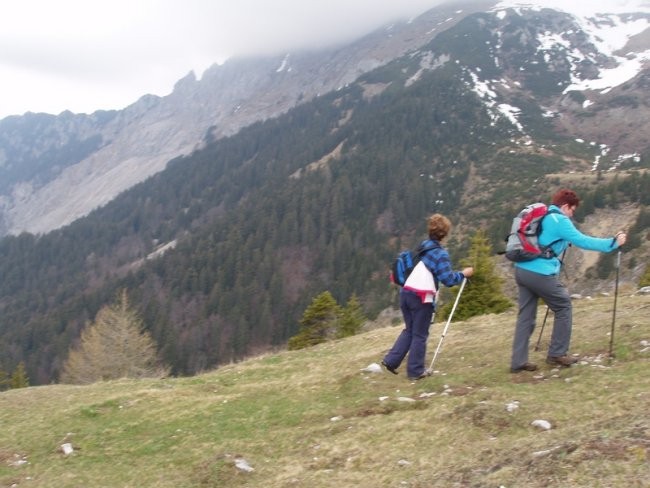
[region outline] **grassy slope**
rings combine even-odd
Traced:
[[[416,487],[535,487],[558,486],[587,487],[650,486],[650,378],[647,371],[650,354],[640,343],[650,339],[650,297],[620,295],[618,303],[615,360],[600,357],[608,351],[613,297],[576,301],[573,351],[587,357],[583,364],[559,372],[544,364],[539,374],[510,375],[507,371],[514,313],[479,317],[450,326],[432,377],[412,384],[401,375],[363,373],[359,370],[379,360],[399,332],[399,326],[383,328],[307,350],[267,355],[191,378],[135,381],[125,380],[85,386],[51,385],[0,393],[0,486],[51,487],[199,487],[203,486]],[[429,361],[440,337],[442,324],[434,325],[429,344]],[[236,457],[244,457],[255,470],[247,474],[235,468]],[[536,418],[551,421],[553,430],[543,432],[530,425]],[[65,457],[58,446],[71,441],[76,452]],[[516,400],[520,408],[509,414],[505,405]],[[531,352],[531,359],[542,362],[545,352]],[[543,344],[551,331],[548,323]],[[399,401],[400,396],[416,401]]]

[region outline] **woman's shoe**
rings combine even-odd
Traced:
[[[550,356],[545,359],[547,363],[552,365],[556,365],[564,367],[569,367],[574,364],[578,362],[578,359],[567,355],[560,356],[554,357]]]
[[[383,361],[381,363],[382,367],[383,366],[390,372],[396,375],[398,374],[398,371],[394,368],[390,366]]]
[[[527,362],[522,365],[516,368],[511,368],[511,373],[516,373],[524,371],[535,371],[539,368],[536,364]]]

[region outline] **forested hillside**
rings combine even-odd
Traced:
[[[341,304],[356,293],[370,316],[394,304],[395,290],[388,283],[387,269],[396,250],[413,245],[423,236],[425,217],[432,212],[444,212],[458,225],[450,245],[455,257],[463,256],[473,229],[484,228],[498,248],[516,209],[529,200],[544,198],[563,180],[545,175],[588,169],[595,149],[552,132],[552,122],[538,110],[527,111],[528,143],[518,137],[509,119],[492,117],[468,82],[462,63],[444,62],[423,72],[420,56],[407,56],[366,75],[353,84],[309,102],[276,119],[254,124],[231,137],[213,142],[188,157],[172,160],[165,171],[129,190],[109,204],[63,229],[38,237],[26,234],[0,241],[0,369],[10,371],[23,360],[32,384],[56,381],[68,351],[86,323],[124,287],[174,374],[193,374],[274,346],[282,346],[297,329],[299,316],[315,295],[328,289]],[[650,203],[650,179],[645,154],[612,179],[587,178],[572,185],[584,190],[583,216],[600,206]],[[645,239],[646,228],[641,223],[636,238]]]

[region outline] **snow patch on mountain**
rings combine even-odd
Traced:
[[[521,109],[506,103],[497,103],[498,96],[492,85],[496,83],[505,83],[501,80],[481,80],[476,72],[469,71],[469,75],[472,81],[467,84],[473,92],[477,94],[482,100],[492,120],[493,126],[500,118],[506,118],[520,133],[525,133],[523,125],[519,122],[518,117],[521,113]]]
[[[650,60],[650,50],[631,52],[622,52],[630,40],[650,29],[650,3],[637,0],[607,1],[599,0],[574,0],[570,2],[563,0],[540,0],[529,2],[504,0],[497,3],[491,10],[498,19],[504,20],[510,15],[522,15],[531,10],[538,12],[546,7],[572,16],[577,29],[559,33],[546,31],[537,36],[538,49],[547,63],[551,64],[555,53],[561,52],[570,65],[570,81],[563,92],[593,90],[603,94],[637,76],[647,65]],[[480,80],[480,71],[468,73],[472,81],[467,84],[483,101],[493,121],[505,117],[519,132],[524,133],[524,129],[518,119],[521,113],[519,108],[498,101],[497,80]],[[576,46],[572,38],[579,29],[583,31],[594,50],[590,51]],[[594,66],[600,66],[596,76],[584,77],[584,63]],[[592,100],[586,99],[583,103],[583,109],[593,104]],[[602,67],[602,57],[609,59],[609,66]],[[498,51],[501,45],[501,33],[497,33],[499,39],[496,46]],[[500,65],[498,56],[494,56],[496,65]],[[593,167],[598,167],[600,161],[596,160]]]
[[[534,3],[505,0],[498,3],[492,10],[502,19],[507,15],[506,9],[512,8],[519,12],[525,9],[539,10],[549,8],[572,15],[576,23],[586,34],[599,53],[608,57],[614,62],[612,68],[602,68],[596,78],[584,79],[580,77],[579,63],[587,58],[582,52],[571,48],[570,42],[561,35],[546,33],[539,36],[540,50],[565,49],[568,54],[568,58],[573,64],[571,84],[565,88],[565,93],[571,91],[599,90],[603,94],[635,77],[650,60],[650,50],[633,53],[619,53],[632,38],[650,29],[650,5],[646,2],[624,0],[620,1],[574,0],[570,2],[565,0],[540,0]]]
[[[609,69],[602,69],[598,78],[591,80],[581,80],[575,77],[565,91],[574,90],[600,90],[605,93],[614,87],[618,86],[635,77],[641,70],[650,58],[650,49],[636,53],[625,53],[625,55],[614,54],[625,47],[630,39],[650,28],[650,18],[640,18],[634,19],[628,16],[608,14],[588,19],[582,18],[580,23],[585,32],[590,36],[591,41],[598,49],[602,53],[614,59],[616,63],[616,67]]]
[[[407,87],[419,80],[425,71],[432,71],[446,64],[450,59],[450,55],[444,54],[438,57],[435,57],[434,53],[430,51],[425,52],[420,54],[420,69],[405,82],[405,86]]]
[[[650,13],[650,6],[647,1],[639,0],[548,0],[527,1],[502,0],[492,8],[495,10],[500,10],[508,8],[525,8],[539,10],[543,8],[548,8],[568,13],[580,17],[592,17],[599,14],[622,14],[632,12],[637,12]]]
[[[292,69],[289,63],[290,54],[286,54],[282,61],[280,66],[276,69],[276,72],[279,73],[285,71],[290,72]]]

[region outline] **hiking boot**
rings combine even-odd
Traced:
[[[511,368],[511,373],[518,373],[524,371],[535,371],[539,368],[536,364],[527,362],[522,365],[516,368]]]
[[[546,359],[547,364],[556,365],[563,367],[569,367],[574,364],[578,362],[578,359],[567,355],[563,355],[565,356],[560,356],[554,357],[548,356]]]
[[[390,366],[383,361],[381,363],[382,367],[383,366],[390,372],[393,374],[397,375],[398,373],[398,371],[394,368]]]
[[[417,381],[424,378],[428,377],[430,375],[425,372],[425,373],[422,374],[418,376],[411,377],[411,376],[407,378],[411,381]]]

